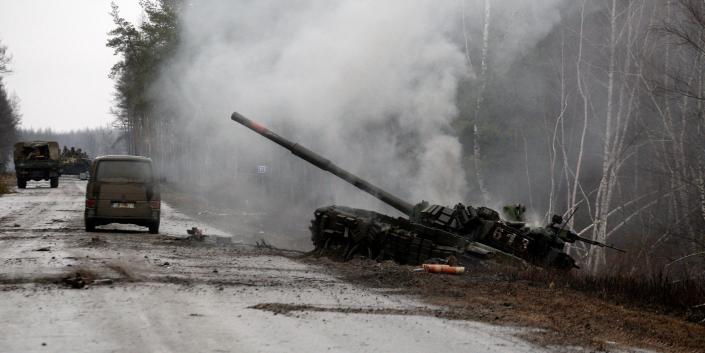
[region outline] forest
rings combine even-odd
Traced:
[[[88,128],[79,130],[67,131],[55,131],[51,129],[19,129],[18,132],[19,139],[23,141],[57,141],[61,147],[72,147],[79,148],[86,152],[89,158],[94,158],[101,155],[122,154],[126,153],[124,138],[122,132],[111,127],[106,127],[102,128]]]
[[[0,173],[4,172],[6,166],[10,159],[12,147],[17,138],[17,130],[20,121],[19,104],[18,99],[9,95],[8,91],[3,81],[3,76],[11,72],[11,56],[8,52],[7,46],[4,46],[0,41]]]
[[[597,247],[573,246],[569,249],[591,273],[614,269],[630,273],[661,273],[698,278],[705,276],[705,112],[704,107],[705,3],[697,0],[511,1],[471,0],[437,5],[421,2],[417,8],[400,9],[396,1],[370,9],[346,0],[335,4],[258,2],[249,6],[223,1],[207,2],[143,1],[144,19],[136,24],[122,18],[116,4],[111,11],[115,25],[106,43],[120,59],[110,72],[116,87],[115,115],[130,153],[151,156],[171,181],[190,186],[214,202],[225,202],[235,207],[308,217],[314,208],[330,203],[390,209],[232,124],[227,117],[235,110],[256,119],[397,195],[415,202],[425,199],[452,204],[460,201],[497,208],[506,203],[524,203],[534,223],[545,224],[553,214],[575,214],[568,223],[581,236],[628,249],[626,256]],[[266,166],[266,174],[257,174],[259,165]],[[293,228],[288,221],[278,227]]]

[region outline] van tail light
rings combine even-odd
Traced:
[[[161,203],[160,201],[150,201],[150,208],[155,209],[160,209]]]
[[[94,199],[86,199],[85,203],[85,207],[91,209],[96,207],[96,200]]]

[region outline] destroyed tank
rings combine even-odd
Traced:
[[[316,209],[310,226],[315,252],[337,255],[345,261],[357,255],[379,260],[391,259],[401,264],[416,265],[432,259],[471,256],[486,258],[498,256],[527,262],[536,266],[566,270],[578,267],[575,260],[563,250],[566,242],[584,241],[589,244],[617,249],[605,244],[583,238],[566,228],[561,216],[554,216],[551,223],[544,227],[529,227],[523,222],[502,220],[498,212],[486,207],[475,207],[459,203],[452,207],[433,204],[423,201],[414,205],[356,176],[303,146],[292,142],[234,111],[230,118],[290,151],[295,155],[321,169],[329,172],[405,214],[408,218],[388,216],[377,212],[333,205]]]

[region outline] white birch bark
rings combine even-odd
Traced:
[[[576,65],[576,75],[578,92],[581,98],[582,102],[583,123],[581,132],[577,158],[574,175],[569,208],[574,208],[577,204],[577,199],[578,189],[582,167],[582,163],[584,152],[585,141],[589,117],[589,104],[587,94],[584,87],[582,68],[582,61],[584,33],[585,8],[586,0],[583,0],[581,8],[581,13],[579,39],[578,53]],[[571,219],[568,225],[571,229],[574,225],[574,219]]]
[[[611,147],[613,136],[613,121],[616,61],[617,10],[616,7],[616,0],[611,0],[609,14],[610,26],[609,51],[609,62],[607,74],[607,96],[606,101],[605,124],[603,148],[601,177],[595,201],[595,225],[592,238],[597,241],[604,242],[607,232],[607,217],[613,174],[613,156],[611,152]],[[598,272],[605,262],[604,250],[600,247],[591,247],[588,262],[588,266],[593,273]]]
[[[473,147],[473,158],[475,175],[482,198],[485,203],[489,203],[489,193],[486,188],[483,176],[481,162],[482,161],[481,154],[480,140],[481,136],[478,125],[480,120],[480,114],[486,88],[487,84],[487,65],[489,42],[489,29],[491,17],[491,7],[490,0],[484,0],[484,19],[481,60],[480,85],[480,89],[477,96],[473,125],[473,136],[474,140]]]

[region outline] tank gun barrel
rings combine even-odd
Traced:
[[[356,187],[368,193],[403,213],[407,215],[411,216],[413,212],[413,205],[380,188],[341,168],[336,165],[329,160],[319,155],[305,147],[290,141],[278,135],[262,125],[245,117],[237,112],[233,112],[231,116],[232,120],[239,123],[283,147],[302,159],[318,167],[335,175]]]
[[[607,244],[596,241],[586,238],[582,237],[578,235],[574,235],[575,239],[591,245],[595,245],[600,247],[609,248],[615,250],[619,252],[626,253],[626,251]]]

